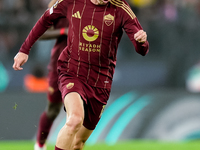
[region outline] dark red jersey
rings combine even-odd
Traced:
[[[61,35],[63,36],[58,37],[54,46],[52,50],[51,51],[51,57],[50,62],[48,66],[49,71],[57,71],[57,61],[59,56],[62,51],[67,45],[67,36],[65,35]],[[58,19],[58,20],[54,22],[54,29],[67,28],[69,25],[68,20],[65,18],[62,18]]]
[[[49,26],[51,26],[56,19],[62,17],[66,17],[69,21],[68,45],[61,54],[59,60],[58,69],[65,72],[66,75],[75,76],[79,78],[83,81],[94,87],[107,88],[111,87],[112,80],[116,63],[116,58],[117,48],[124,30],[134,45],[135,49],[139,54],[144,55],[148,53],[149,47],[148,41],[142,44],[135,41],[134,36],[135,33],[142,29],[142,28],[135,15],[132,11],[130,7],[125,0],[111,0],[108,4],[104,5],[95,5],[89,0],[59,0],[53,7],[46,11],[44,15],[40,18],[22,46],[20,51],[28,54],[31,47],[33,43],[37,40],[39,36],[43,34]]]

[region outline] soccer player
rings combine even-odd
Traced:
[[[68,22],[66,18],[59,18],[59,19],[55,21],[52,27],[43,34],[40,38],[42,40],[54,39],[56,38],[57,39],[55,44],[51,52],[51,56],[49,65],[48,66],[49,73],[48,74],[48,81],[49,87],[47,95],[48,95],[48,104],[46,110],[41,114],[38,127],[36,139],[36,142],[34,146],[34,150],[46,150],[46,146],[45,143],[49,134],[53,122],[58,115],[60,111],[62,104],[62,100],[61,93],[58,88],[58,82],[57,65],[57,61],[59,56],[62,51],[67,45]],[[51,0],[48,6],[49,8],[53,6],[57,0]]]
[[[116,64],[116,58],[117,48],[124,30],[134,45],[136,52],[144,56],[149,52],[149,44],[147,40],[147,35],[141,26],[135,15],[128,4],[125,0],[59,0],[55,5],[45,12],[43,16],[38,21],[30,33],[17,54],[14,58],[13,68],[16,70],[23,70],[22,66],[28,59],[28,55],[31,47],[34,43],[49,27],[53,22],[59,18],[65,17],[69,20],[68,45],[62,52],[58,60],[59,86],[66,111],[66,122],[58,135],[56,143],[55,150],[82,150],[84,145],[84,144],[95,128],[100,118],[109,97],[110,93],[113,76]]]

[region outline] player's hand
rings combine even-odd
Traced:
[[[14,58],[14,62],[13,67],[14,70],[21,70],[24,68],[20,67],[26,63],[28,59],[28,55],[24,53],[20,52],[18,52]]]
[[[141,30],[138,31],[138,32],[134,34],[134,38],[137,42],[141,43],[145,43],[147,39],[147,35],[145,31]]]

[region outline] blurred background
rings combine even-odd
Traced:
[[[176,141],[200,139],[200,41],[200,0],[127,0],[148,35],[148,40],[150,44],[150,52],[145,57],[141,56],[136,53],[132,44],[125,33],[124,34],[118,49],[116,70],[110,99],[100,122],[88,142],[92,144],[100,141],[104,141],[114,143],[120,140],[135,139],[146,139],[170,141]],[[23,71],[15,71],[12,69],[13,59],[33,26],[47,8],[49,0],[0,0],[0,140],[15,140],[34,139],[39,117],[46,105],[46,92],[30,92],[26,86],[26,77],[31,74],[39,78],[45,78],[47,74],[47,66],[49,62],[51,48],[52,48],[56,40],[41,41],[37,41],[31,50],[29,60],[24,66]],[[49,141],[54,142],[58,131],[63,122],[64,116],[63,110],[55,123]]]

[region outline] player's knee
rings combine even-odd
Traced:
[[[67,119],[67,120],[66,124],[71,131],[76,132],[79,130],[82,125],[83,121],[83,117],[78,115],[71,115],[73,116],[69,116]]]

